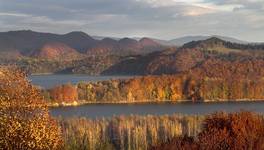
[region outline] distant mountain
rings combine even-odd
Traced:
[[[204,50],[209,51],[215,51],[223,53],[236,52],[238,52],[248,50],[264,50],[264,45],[262,44],[247,44],[235,43],[228,41],[226,41],[216,37],[212,37],[210,38],[205,40],[195,41],[190,42],[183,45],[182,48],[187,48]]]
[[[115,40],[110,38],[105,38],[101,40],[94,45],[89,49],[85,52],[89,55],[97,55],[108,54],[113,53],[113,51],[118,45],[118,41]]]
[[[216,35],[206,36],[202,36],[196,35],[198,36],[185,36],[170,40],[165,40],[154,38],[148,38],[162,45],[171,46],[181,46],[185,44],[193,41],[197,41],[204,40],[214,37],[227,41],[235,43],[245,44],[249,43],[249,42],[241,40],[240,40],[230,37]],[[132,39],[140,40],[142,38],[138,37],[136,37]]]
[[[164,40],[153,38],[152,39],[152,40],[163,45],[175,47],[173,46],[177,46],[175,43],[171,42],[169,41],[171,40]]]
[[[97,40],[102,40],[106,38],[109,38],[117,41],[121,39],[122,38],[117,37],[107,36],[97,36],[95,35],[91,37]]]
[[[92,38],[92,37],[87,34],[83,32],[71,32],[66,34],[65,34],[58,37],[60,42],[64,43],[75,49],[76,49],[81,52],[85,52],[88,49],[92,47],[92,45],[93,45],[99,41]]]
[[[242,60],[255,59],[264,59],[264,44],[244,44],[234,43],[227,41],[214,37],[205,40],[193,41],[185,44],[181,47],[176,48],[172,48],[162,51],[153,53],[143,56],[129,57],[105,70],[102,74],[135,74],[139,75],[154,74],[160,75],[161,74],[175,74],[188,71],[195,67],[199,67],[202,63],[208,62],[207,59],[212,59],[213,63],[215,59],[221,59],[216,61],[220,64],[222,60],[223,64],[229,64],[231,68],[231,62],[228,63],[223,63],[226,61]],[[247,68],[251,68],[248,65]]]
[[[19,31],[0,32],[0,64],[16,64],[27,72],[30,73],[83,73],[93,75],[97,75],[111,66],[117,63],[127,56],[134,55],[145,55],[152,52],[164,50],[162,49],[168,48],[148,38],[144,38],[137,40],[130,38],[113,39],[111,38],[95,39],[84,32],[76,31],[65,34],[58,34],[37,32],[29,30],[21,30]]]
[[[42,33],[29,30],[22,30],[19,31],[0,32],[0,52],[8,51],[10,54],[14,53],[14,55],[19,53],[26,56],[37,56],[32,54],[37,54],[39,50],[43,48],[46,45],[52,43],[59,43],[61,44],[60,48],[49,48],[48,54],[46,52],[44,53],[48,55],[62,54],[62,51],[68,52],[69,48],[74,49],[78,52],[84,54],[89,54],[93,55],[100,54],[115,54],[126,55],[135,53],[136,54],[144,54],[149,52],[162,50],[164,47],[160,44],[150,39],[144,38],[139,41],[129,38],[123,38],[118,40],[110,38],[104,38],[100,40],[94,38],[83,32],[77,31],[64,34]],[[53,50],[55,52],[50,52]]]
[[[92,37],[83,32],[71,32],[67,34],[60,35],[58,34],[46,33],[36,32],[29,30],[20,30],[22,31],[17,31],[1,32],[0,35],[0,51],[8,51],[14,49],[19,51],[23,53],[24,54],[30,53],[32,51],[37,50],[43,46],[44,44],[52,42],[56,42],[63,43],[81,52],[86,50],[87,49],[93,44],[97,41],[92,38]]]
[[[139,42],[140,43],[142,47],[157,47],[161,45],[162,44],[158,44],[160,43],[154,41],[153,39],[145,37],[144,37],[140,39]]]
[[[145,37],[141,38],[122,38],[118,39],[108,38],[96,39],[83,32],[77,31],[64,34],[42,33],[28,30],[0,32],[0,63],[16,63],[30,73],[77,73],[100,74],[138,74],[142,75],[151,74],[175,74],[183,72],[187,72],[193,69],[202,66],[213,65],[216,58],[219,65],[224,61],[231,61],[243,59],[247,60],[254,59],[264,59],[264,44],[250,43],[227,37],[211,36],[198,36],[184,37],[173,41],[167,41]],[[177,42],[184,45],[181,46],[173,46]],[[204,69],[196,69],[198,72]],[[231,62],[222,64],[233,64]],[[210,58],[213,61],[206,61]],[[247,65],[246,69],[251,68]],[[187,41],[191,42],[182,44]],[[207,62],[209,64],[203,64]],[[205,69],[207,72],[211,72]],[[250,65],[250,63],[245,64]]]
[[[168,41],[168,43],[172,44],[170,45],[175,45],[180,46],[186,43],[193,41],[197,41],[204,40],[214,37],[227,41],[231,42],[236,43],[244,44],[249,43],[249,42],[236,39],[231,37],[221,36],[215,35],[211,35],[213,36],[186,36],[178,38]]]
[[[32,56],[38,58],[46,59],[59,60],[65,60],[67,61],[77,59],[80,57],[80,53],[76,50],[62,43],[45,43],[39,50],[33,51],[33,53],[29,56]]]
[[[117,41],[113,39],[109,38],[104,38],[96,44],[91,48],[87,50],[87,54],[91,55],[91,54],[95,55],[106,54],[110,54],[127,55],[144,54],[165,49],[166,47],[156,42],[151,39],[147,38],[143,38],[139,40],[140,41],[134,39],[128,38],[123,38]]]

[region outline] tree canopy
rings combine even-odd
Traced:
[[[61,133],[60,129],[57,125],[57,122],[49,116],[48,108],[47,107],[43,100],[43,98],[40,94],[39,90],[32,85],[27,79],[25,74],[14,66],[4,67],[1,66],[0,69],[0,149],[55,149],[59,149],[62,143],[61,137]]]

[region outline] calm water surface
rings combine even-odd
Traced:
[[[40,86],[44,88],[48,88],[52,87],[56,85],[62,84],[69,83],[75,84],[81,81],[100,81],[114,79],[119,79],[132,78],[132,76],[97,76],[79,75],[66,75],[62,74],[60,75],[56,74],[53,74],[49,75],[33,75],[29,76],[29,78],[32,82],[34,84]]]
[[[231,112],[238,111],[242,109],[262,113],[264,113],[264,102],[229,102],[207,103],[197,103],[187,102],[185,103],[173,103],[143,104],[92,104],[79,106],[50,108],[50,111],[53,116],[61,116],[65,118],[70,117],[86,117],[93,118],[110,117],[116,115],[128,115],[132,114],[139,115],[145,115],[149,114],[154,115],[161,115],[177,113],[186,114],[206,114],[211,113],[217,111],[224,111]]]
[[[257,112],[264,113],[264,102],[230,102],[208,103],[197,103],[187,102],[185,103],[160,103],[130,104],[92,104],[79,106],[50,108],[50,111],[53,116],[72,117],[76,116],[79,117],[86,117],[93,118],[110,117],[116,115],[128,115],[132,114],[139,115],[145,115],[149,114],[154,115],[160,115],[177,113],[186,114],[206,114],[211,113],[217,111],[228,111],[226,112],[238,111],[242,109]],[[29,77],[33,84],[38,85],[42,87],[47,88],[60,84],[67,83],[71,83],[75,84],[81,81],[99,81],[113,79],[117,79],[132,78],[132,76],[98,76],[76,75],[34,75]]]

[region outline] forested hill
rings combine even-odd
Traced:
[[[64,34],[41,33],[28,30],[20,31],[0,32],[0,62],[5,64],[9,63],[16,64],[25,70],[29,73],[73,73],[95,75],[103,74],[110,75],[118,75],[122,74],[131,75],[149,75],[172,74],[176,74],[188,72],[195,72],[198,74],[207,74],[210,76],[220,74],[218,71],[225,69],[228,73],[241,72],[241,76],[247,72],[259,72],[263,69],[257,68],[262,66],[264,58],[264,44],[244,44],[234,43],[214,37],[204,40],[188,42],[181,47],[168,47],[160,44],[154,40],[147,38],[142,38],[138,40],[129,38],[115,39],[109,38],[95,39],[83,32],[72,32]]]
[[[219,48],[220,50],[221,48],[223,49],[238,50],[264,50],[264,44],[253,44],[251,43],[247,44],[239,43],[235,43],[227,41],[225,41],[221,39],[214,37],[204,40],[196,41],[194,41],[187,43],[182,46],[182,48],[193,48],[207,50],[213,49],[212,50]]]
[[[240,72],[236,70],[244,70],[244,72],[240,71],[242,73],[248,73],[261,72],[264,58],[264,44],[238,44],[229,42],[216,38],[211,38],[206,40],[193,42],[188,43],[183,46],[179,48],[173,48],[143,56],[133,57],[120,62],[111,67],[107,70],[102,73],[107,74],[152,74],[156,75],[163,74],[174,74],[193,71],[198,72],[200,70],[207,71],[209,75],[215,75],[220,74],[219,70],[230,72]]]
[[[46,45],[52,43],[57,43],[62,44],[80,53],[85,54],[104,54],[106,53],[123,55],[134,54],[140,54],[152,52],[161,50],[165,47],[149,38],[144,38],[137,40],[129,38],[123,38],[118,40],[109,38],[105,38],[101,40],[98,40],[83,32],[77,31],[64,34],[45,33],[28,30],[22,30],[18,31],[0,32],[0,53],[4,52],[15,53],[20,53],[21,56],[35,57],[31,54],[39,50]]]
[[[73,73],[84,74],[97,75],[109,67],[121,61],[123,57],[134,55],[144,55],[153,52],[162,50],[168,47],[160,44],[149,38],[142,38],[137,40],[130,38],[113,39],[111,38],[95,39],[91,36],[83,32],[72,32],[65,34],[44,33],[27,30],[0,32],[0,64],[16,64],[25,70],[29,73]]]

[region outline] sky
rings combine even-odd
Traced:
[[[74,31],[83,31],[90,35],[95,35],[119,37],[152,37],[162,39],[171,39],[183,36],[192,35],[216,35],[229,36],[248,41],[260,42],[264,42],[264,0],[0,0],[0,31],[4,31],[29,29],[34,31],[58,33],[62,34]]]

